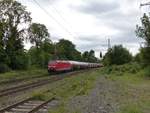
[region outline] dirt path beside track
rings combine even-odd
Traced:
[[[90,91],[89,95],[85,96],[79,96],[72,98],[68,104],[68,108],[70,108],[70,112],[76,111],[80,111],[82,113],[115,113],[118,109],[118,103],[116,99],[113,97],[119,96],[120,94],[117,89],[117,83],[113,82],[111,82],[108,80],[103,76],[101,76],[97,81],[95,88]]]
[[[149,86],[150,82],[145,80],[141,78],[141,80],[146,81],[144,82],[135,83],[134,84],[134,80],[131,79],[133,82],[129,83],[127,80],[127,82],[122,78],[123,81],[122,81],[116,77],[115,79],[111,79],[110,77],[106,76],[100,76],[96,83],[95,87],[90,91],[88,95],[81,96],[77,96],[70,99],[67,105],[67,107],[69,111],[69,113],[74,113],[74,111],[76,111],[75,113],[149,113],[150,109],[149,105],[150,105],[149,101],[150,99],[150,88]]]

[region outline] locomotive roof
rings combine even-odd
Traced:
[[[50,62],[65,62],[69,63],[74,64],[86,65],[90,64],[89,65],[95,64],[99,64],[100,63],[95,63],[83,62],[76,61],[68,60],[55,60]]]

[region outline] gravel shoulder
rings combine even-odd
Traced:
[[[73,97],[73,98],[69,100],[68,104],[69,112],[72,113],[75,111],[77,112],[84,113],[113,113],[117,112],[119,108],[118,104],[119,104],[115,98],[116,98],[117,94],[119,94],[121,93],[117,91],[117,83],[111,81],[106,78],[107,77],[101,76],[96,82],[96,84],[94,88],[90,91],[88,95],[80,96]]]
[[[99,76],[95,83],[94,89],[93,87],[88,94],[89,95],[84,95],[72,97],[67,103],[67,105],[68,113],[149,113],[150,109],[150,81],[145,78],[134,76],[135,75],[131,76],[127,75],[128,76],[117,76],[111,75],[113,76],[108,76],[104,75],[106,76]]]

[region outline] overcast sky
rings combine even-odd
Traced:
[[[37,22],[46,25],[51,35],[51,40],[56,42],[60,39],[62,38],[67,39],[73,42],[76,46],[79,51],[83,52],[83,51],[92,49],[96,51],[96,56],[99,56],[99,52],[101,51],[105,53],[107,49],[107,41],[109,37],[111,41],[111,45],[120,44],[124,45],[123,46],[128,48],[132,54],[136,54],[138,51],[141,40],[138,38],[136,38],[135,32],[136,24],[140,24],[140,17],[142,16],[145,9],[143,8],[139,8],[140,3],[147,1],[148,0],[36,0],[45,11],[45,12],[36,4],[34,0],[17,0],[20,1],[23,5],[27,6],[27,10],[31,12],[31,15],[33,19],[33,22]],[[27,44],[25,48],[29,48],[29,44]]]

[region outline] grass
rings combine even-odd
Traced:
[[[126,113],[149,113],[147,112],[143,112],[147,109],[150,110],[150,106],[149,101],[150,103],[150,81],[142,77],[141,78],[137,76],[125,75],[127,76],[125,76],[121,78],[116,78],[116,80],[121,82],[122,83],[124,88],[124,92],[126,95],[122,98],[122,102],[121,102],[122,104],[121,111],[124,113],[123,111],[126,111]],[[148,103],[149,105],[148,107]]]
[[[1,74],[0,75],[0,81],[10,80],[11,79],[22,78],[31,77],[44,75],[43,76],[49,75],[48,74],[46,69],[28,69],[30,70],[20,71],[13,71]]]
[[[150,70],[148,70],[149,68],[142,69],[138,64],[124,64],[126,65],[119,66],[115,66],[109,67],[109,69],[104,68],[103,71],[103,73],[107,74],[107,78],[115,82],[118,82],[120,86],[118,87],[121,92],[122,92],[123,96],[119,97],[120,109],[121,110],[117,113],[149,113],[150,109],[150,80],[149,75],[150,73],[148,73]]]
[[[33,95],[34,98],[40,100],[46,100],[53,97],[58,98],[61,102],[61,103],[56,109],[52,109],[48,112],[51,113],[66,113],[68,109],[66,107],[67,101],[71,98],[76,96],[87,95],[88,95],[88,92],[93,88],[95,84],[94,84],[96,80],[99,76],[99,73],[96,71],[88,71],[90,72],[85,72],[81,74],[78,74],[78,76],[74,76],[69,78],[66,78],[60,81],[58,81],[53,84],[55,86],[53,87],[48,89],[43,93],[38,92],[34,94]],[[75,113],[79,113],[79,111],[75,111],[77,112],[73,112]]]
[[[62,102],[57,108],[51,109],[50,108],[49,113],[66,113],[67,109],[66,109],[64,104],[66,104]]]
[[[140,108],[136,105],[128,104],[130,105],[127,105],[120,109],[122,110],[118,113],[143,113],[141,109],[142,108]]]

